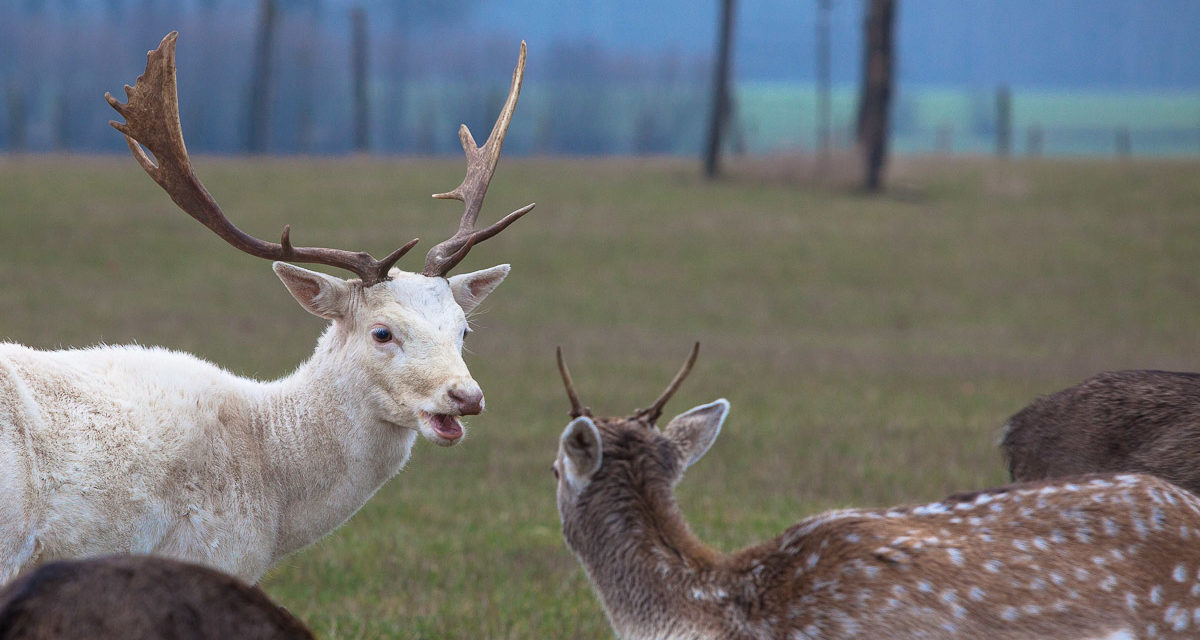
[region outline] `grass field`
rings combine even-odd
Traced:
[[[343,528],[268,574],[263,587],[326,638],[602,638],[612,636],[580,570],[561,540],[549,467],[569,407],[553,365],[554,345],[564,345],[584,401],[601,414],[626,414],[657,396],[696,339],[703,344],[697,368],[666,412],[669,416],[721,396],[734,406],[721,438],[680,484],[680,501],[700,538],[726,551],[774,534],[803,516],[831,507],[921,501],[1006,479],[995,443],[1006,418],[1034,397],[1112,368],[1200,369],[1200,162],[929,161],[908,157],[894,165],[889,194],[873,198],[807,181],[786,159],[733,167],[727,180],[702,183],[693,161],[505,160],[493,184],[485,219],[535,200],[539,207],[510,230],[474,250],[461,270],[511,261],[514,273],[475,317],[467,362],[488,395],[488,413],[472,420],[468,440],[449,450],[418,442],[409,466]],[[0,158],[0,338],[46,348],[135,341],[195,352],[239,373],[264,378],[283,375],[307,357],[323,324],[297,307],[263,261],[239,254],[180,212],[129,158]],[[458,184],[462,162],[457,159],[198,160],[199,174],[227,211],[246,231],[270,239],[291,222],[294,242],[369,250],[377,256],[418,235],[426,248],[449,233],[460,209],[427,196]],[[400,265],[417,270],[419,255]]]

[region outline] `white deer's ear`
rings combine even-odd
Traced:
[[[592,474],[600,468],[602,457],[602,450],[599,432],[589,417],[580,417],[568,424],[560,439],[560,448],[564,455],[566,463],[565,473],[568,481],[578,489],[588,482]]]
[[[282,262],[274,262],[273,267],[276,274],[301,306],[312,314],[331,320],[341,318],[347,314],[350,297],[350,285],[346,281],[336,277],[313,271]]]
[[[510,265],[504,264],[490,268],[470,273],[451,276],[448,281],[455,300],[466,314],[470,312],[501,284],[510,271]]]
[[[717,437],[730,409],[730,403],[723,398],[710,403],[696,407],[672,419],[662,432],[679,447],[684,459],[684,468],[691,466],[705,454]]]

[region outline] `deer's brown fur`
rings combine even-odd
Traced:
[[[1101,373],[1077,385],[1038,399],[1010,418],[1001,444],[1014,480],[1033,480],[1097,472],[1137,472],[1157,475],[1193,492],[1200,492],[1200,374],[1147,370],[1127,370]]]
[[[60,640],[83,638],[98,640],[130,640],[170,638],[229,640],[305,640],[314,638],[304,624],[273,602],[260,590],[223,573],[201,566],[153,556],[116,556],[83,560],[54,562],[44,565],[0,590],[0,637],[10,640]]]

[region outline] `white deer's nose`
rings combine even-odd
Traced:
[[[461,415],[478,415],[483,411],[484,403],[484,395],[478,384],[474,380],[469,379],[452,383],[446,390],[447,396]]]

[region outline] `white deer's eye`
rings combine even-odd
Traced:
[[[385,343],[392,340],[393,336],[390,330],[385,327],[374,327],[370,332],[373,339],[378,343]]]

